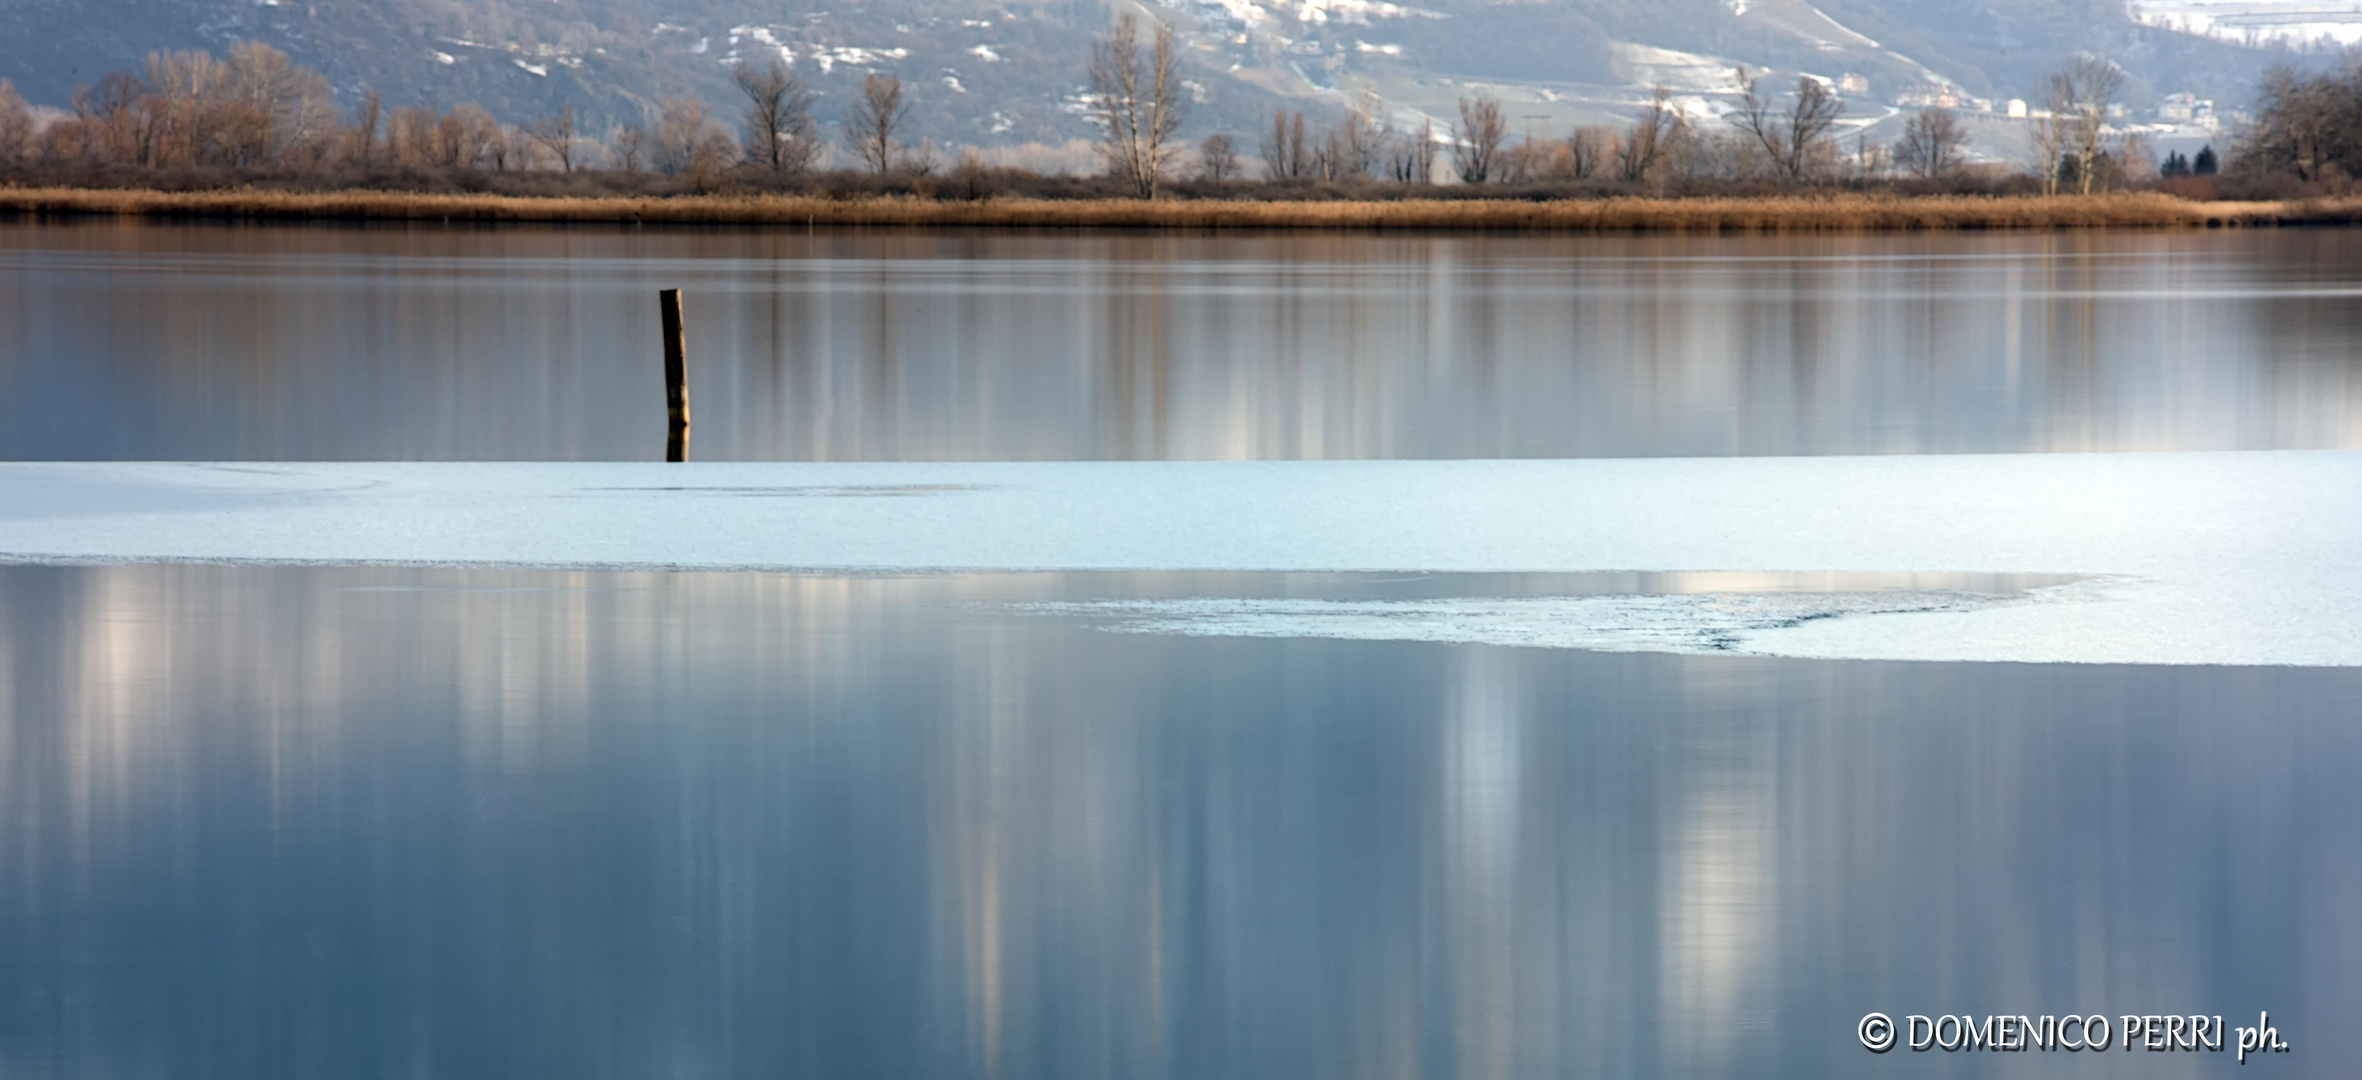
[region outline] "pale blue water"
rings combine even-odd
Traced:
[[[2362,1045],[2350,1020],[2362,999],[2362,671],[1797,662],[1408,644],[1182,638],[1103,633],[1078,620],[1011,614],[1010,601],[1186,593],[1349,596],[1518,591],[1519,579],[1123,575],[840,578],[766,575],[15,567],[0,576],[0,1073],[10,1077],[1016,1077],[2172,1075],[2238,1070],[2230,1054],[1867,1054],[1853,1025],[1870,1012],[2271,1014],[2296,1051],[2246,1067],[2276,1075],[2344,1076]]]
[[[2362,247],[2351,230],[1843,237],[1157,236],[206,226],[0,222],[0,459],[661,459],[664,442],[657,289],[686,291],[695,456],[716,460],[1572,457],[2362,447]]]

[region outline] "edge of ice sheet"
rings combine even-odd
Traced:
[[[1574,649],[1611,652],[1748,653],[1751,636],[1797,627],[1813,621],[1901,614],[1957,613],[2028,601],[2040,590],[2011,594],[1916,590],[1882,590],[1854,592],[1727,592],[1389,600],[1258,599],[1204,599],[1047,602],[1010,605],[1021,613],[1082,618],[1109,632],[1196,636],[1408,641]]]
[[[1704,571],[2064,574],[2104,579],[2017,602],[1853,612],[1737,631],[1737,650],[1768,655],[1828,658],[2362,666],[2362,451],[1522,461],[751,464],[453,463],[0,463],[0,560],[31,563],[185,562],[796,570],[850,572],[1049,570]],[[1580,610],[1496,612],[1486,633],[1583,644],[1547,623]]]

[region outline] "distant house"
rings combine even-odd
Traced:
[[[2210,100],[2200,99],[2187,92],[2177,92],[2166,96],[2159,105],[2158,112],[2160,119],[2179,122],[2188,122],[2210,120],[2214,115],[2214,103]]]
[[[1968,99],[1955,87],[1932,84],[1920,84],[1908,88],[1895,98],[1894,104],[1914,108],[1958,108]]]
[[[1849,72],[1842,75],[1838,82],[1837,89],[1841,95],[1854,96],[1863,96],[1869,94],[1869,79],[1863,74]]]

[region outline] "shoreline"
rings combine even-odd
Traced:
[[[369,190],[290,192],[248,188],[191,192],[121,189],[0,187],[0,217],[125,217],[262,221],[421,221],[486,223],[1075,229],[1242,230],[1373,230],[1598,233],[1687,233],[2049,231],[2115,228],[2178,229],[2362,223],[2362,198],[2279,202],[2194,202],[2155,192],[2076,196],[1891,196],[1855,194],[1676,198],[1619,197],[1593,200],[1415,200],[1381,201],[945,199],[894,197],[843,199],[801,195],[715,195],[656,197],[547,197],[476,194],[445,195]]]

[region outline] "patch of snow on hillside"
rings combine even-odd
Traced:
[[[2362,0],[2127,0],[2125,12],[2132,21],[2151,27],[2252,48],[2323,46],[2344,47],[2362,43]]]
[[[970,48],[968,52],[988,62],[1002,62],[1003,58],[989,44],[980,44]]]
[[[1839,35],[1838,39],[1832,43],[1855,47],[1876,49],[1881,47],[1879,42],[1846,26],[1819,9],[1808,5],[1807,10]]]
[[[957,93],[964,94],[968,92],[955,72],[943,76],[941,80],[948,88]]]
[[[457,58],[451,54],[439,51],[434,51],[432,55],[433,60],[438,63],[444,65],[455,65]]]
[[[738,59],[738,50],[742,41],[750,41],[774,52],[780,61],[791,67],[797,63],[793,47],[779,40],[771,27],[757,25],[740,25],[729,30],[729,42],[732,60]]]
[[[1367,24],[1371,19],[1428,18],[1443,18],[1441,13],[1402,6],[1380,0],[1298,0],[1295,12],[1296,21],[1307,23],[1325,23],[1333,20],[1350,25]]]
[[[909,52],[906,48],[874,49],[861,47],[844,46],[840,47],[816,47],[814,53],[824,73],[833,72],[833,67],[838,64],[862,67],[876,65],[886,60],[900,60],[909,57]]]
[[[512,59],[515,66],[533,75],[540,77],[546,77],[549,73],[549,67],[530,63],[520,58]]]
[[[1847,27],[1812,5],[1791,0],[1780,0],[1769,4],[1740,5],[1734,8],[1733,16],[1754,25],[1776,30],[1801,39],[1823,52],[1837,52],[1856,49],[1878,49],[1878,42]]]
[[[1697,54],[1627,42],[1611,41],[1609,45],[1613,70],[1626,84],[1647,87],[1662,86],[1677,92],[1706,93],[1725,93],[1735,91],[1735,61],[1711,55]]]

